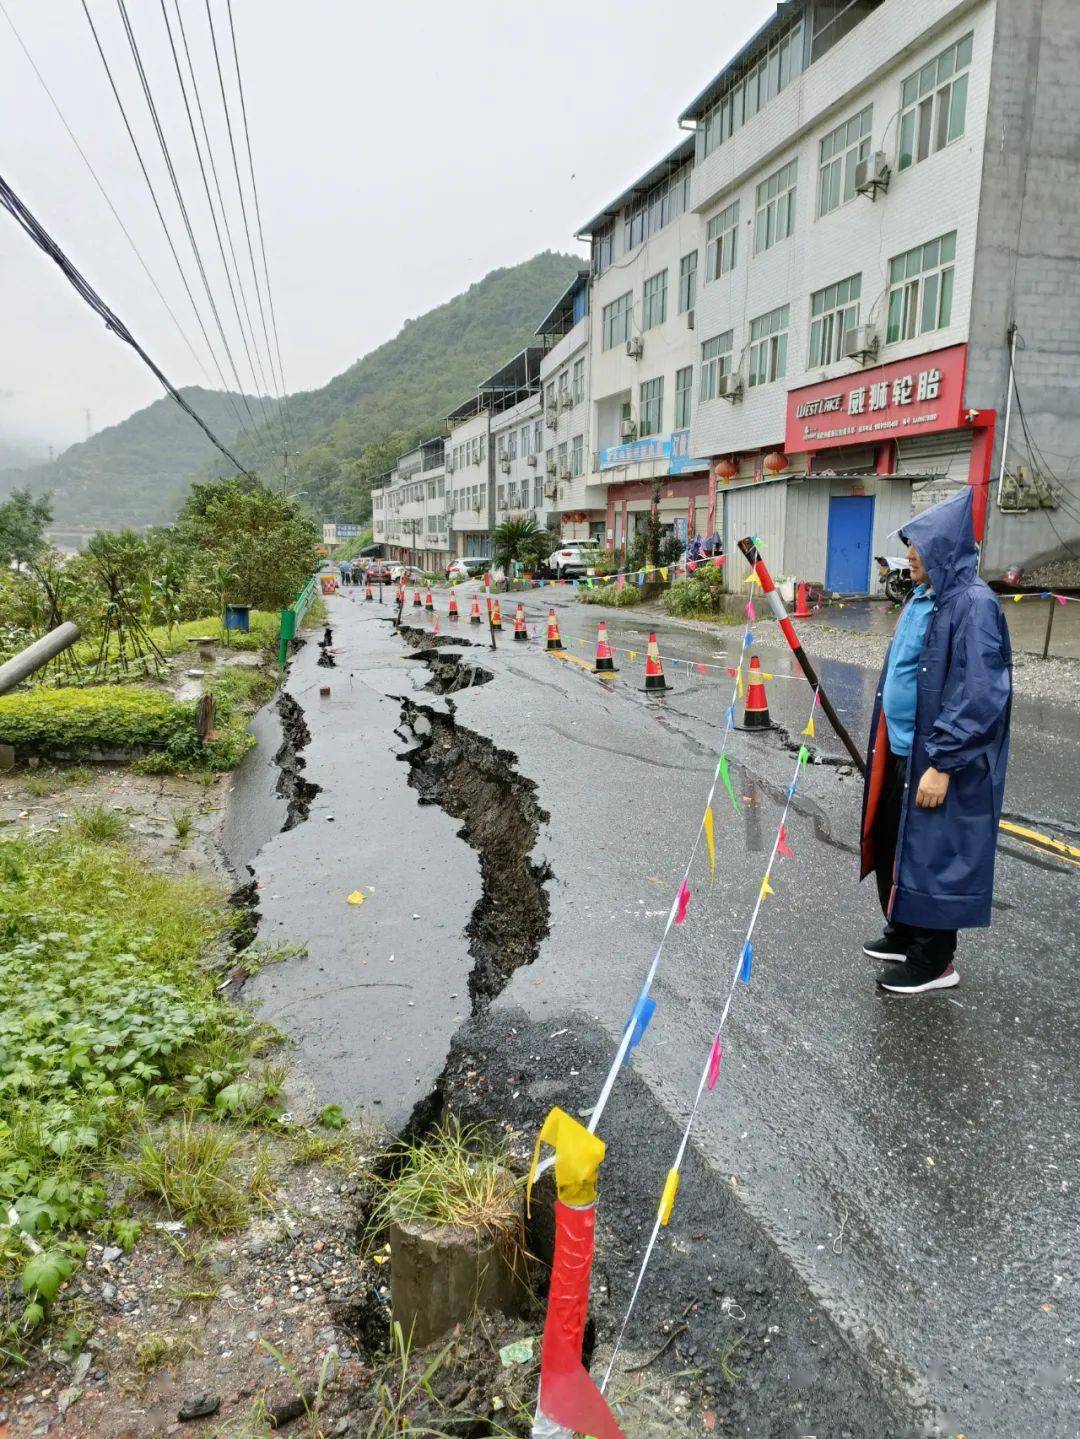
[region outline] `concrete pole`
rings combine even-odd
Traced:
[[[66,649],[81,637],[80,627],[72,622],[65,622],[54,629],[0,666],[0,694],[6,693],[41,668],[51,659]]]

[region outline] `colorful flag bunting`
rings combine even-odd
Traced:
[[[730,678],[734,679],[736,676],[736,667],[732,666],[728,666],[727,671]]]
[[[734,728],[734,706],[728,705],[726,713],[726,727],[729,731]]]
[[[744,687],[742,670],[740,666],[737,672],[736,677],[736,682],[737,696],[741,699],[744,693]]]
[[[787,836],[786,825],[781,824],[779,828],[777,848],[777,853],[782,856],[787,857],[793,857],[793,854],[787,842]]]
[[[697,663],[697,671],[701,674],[707,674],[707,665],[703,663]]]
[[[646,995],[642,994],[637,1001],[627,1026],[630,1033],[630,1040],[625,1053],[623,1061],[624,1066],[628,1064],[633,1051],[640,1042],[656,1009],[656,1001]]]
[[[712,1092],[718,1080],[722,1059],[722,1047],[719,1035],[717,1035],[714,1040],[710,1055],[708,1073],[706,1085],[708,1091]]]
[[[668,571],[667,567],[660,567],[660,573],[662,581],[666,583],[668,579]]]
[[[691,893],[685,879],[681,886],[677,899],[677,907],[674,922],[677,926],[685,923],[688,906],[691,899]]]
[[[770,883],[768,875],[762,878],[759,894],[759,900],[763,900],[768,895],[774,895],[775,893]]]
[[[711,875],[715,876],[716,870],[714,817],[712,808],[709,804],[704,812],[703,825],[709,859]]]
[[[669,1223],[680,1184],[680,1175],[677,1169],[672,1168],[667,1175],[660,1203],[658,1212],[661,1225],[665,1226]]]
[[[637,652],[634,650],[629,650],[628,655],[630,662],[634,662],[637,657]]]
[[[737,815],[741,812],[733,787],[729,772],[726,754],[721,755],[719,765],[721,778]]]
[[[808,737],[813,738],[815,737],[815,728],[812,714],[801,734]]]
[[[809,749],[804,745],[800,745],[797,757],[799,767],[805,765],[809,759]]]
[[[743,638],[743,647],[749,647],[753,642],[753,635],[751,630],[747,629]]]
[[[749,984],[751,979],[753,954],[751,941],[748,939],[744,941],[739,978],[744,984]]]
[[[749,622],[754,622],[756,619],[756,611],[752,599],[745,604],[744,611]]]

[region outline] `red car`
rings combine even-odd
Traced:
[[[381,583],[388,586],[391,582],[391,568],[386,561],[376,559],[369,562],[365,571],[365,580],[373,585]]]

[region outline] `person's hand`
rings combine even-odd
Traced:
[[[919,783],[916,798],[916,807],[932,809],[944,803],[949,784],[949,775],[930,766],[924,773]]]

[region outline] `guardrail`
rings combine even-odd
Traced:
[[[284,669],[288,659],[289,647],[305,615],[318,596],[319,590],[317,576],[313,575],[301,591],[290,609],[282,610],[280,614],[278,660],[279,669]]]

